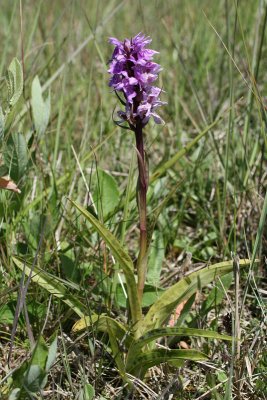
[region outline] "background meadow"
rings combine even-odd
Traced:
[[[1,150],[0,167],[2,177],[9,174],[22,193],[0,190],[0,398],[7,399],[172,399],[267,399],[266,308],[266,214],[267,210],[266,189],[266,130],[267,56],[266,35],[267,5],[265,1],[191,0],[142,1],[66,0],[50,1],[14,0],[1,2],[0,27],[1,54],[0,61],[0,104],[7,117],[2,130],[0,121]],[[143,306],[145,312],[164,290],[190,273],[208,265],[230,260],[251,259],[251,264],[234,274],[226,274],[202,287],[201,282],[196,292],[179,307],[166,325],[205,329],[241,337],[240,346],[223,341],[183,336],[162,339],[157,344],[163,348],[184,349],[197,348],[209,356],[209,361],[161,364],[150,369],[144,377],[129,377],[132,386],[123,379],[109,335],[91,327],[74,333],[72,327],[81,315],[104,314],[124,322],[129,316],[124,291],[124,277],[107,244],[73,205],[70,199],[83,206],[111,231],[135,262],[138,254],[138,211],[135,198],[137,167],[134,134],[113,124],[119,102],[108,86],[108,65],[113,49],[107,37],[125,38],[133,36],[142,32],[154,39],[150,47],[160,52],[156,59],[163,67],[158,84],[164,91],[162,99],[169,103],[158,111],[166,123],[162,127],[151,122],[145,127],[145,142],[150,174],[148,197],[149,235],[152,239],[148,262],[148,275]],[[17,100],[14,96],[21,85],[18,64],[9,65],[15,57],[19,60],[23,74],[23,91]],[[125,352],[123,342],[117,351]]]

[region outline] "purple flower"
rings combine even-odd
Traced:
[[[133,38],[120,41],[115,38],[110,38],[109,42],[115,46],[109,66],[108,72],[112,75],[109,84],[116,92],[121,92],[124,98],[122,102],[125,106],[125,110],[118,111],[118,114],[122,121],[127,121],[132,129],[140,122],[143,126],[147,124],[151,116],[157,124],[164,122],[155,111],[160,106],[167,103],[160,101],[159,97],[162,91],[161,89],[152,85],[154,81],[158,79],[158,74],[161,70],[161,66],[153,61],[153,56],[159,52],[145,48],[152,40],[140,33]]]

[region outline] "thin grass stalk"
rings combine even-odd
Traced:
[[[264,11],[262,4],[259,2],[259,7],[256,28],[255,36],[254,41],[254,47],[252,63],[251,71],[252,85],[256,88],[258,78],[260,62],[262,57],[262,50],[264,41],[265,33],[267,18],[267,4]],[[244,158],[246,155],[247,148],[248,142],[248,135],[249,131],[251,114],[253,106],[254,98],[253,91],[250,90],[248,93],[247,106],[248,104],[248,111],[246,115],[244,131],[244,142],[245,140]]]
[[[228,59],[229,77],[229,95],[230,107],[229,114],[227,135],[226,146],[226,151],[224,165],[224,172],[225,170],[224,179],[223,195],[222,202],[223,200],[222,213],[222,219],[220,227],[222,240],[224,236],[225,223],[227,203],[227,186],[229,175],[229,166],[230,146],[233,139],[234,112],[233,108],[234,100],[234,91],[233,70],[233,66],[230,58]],[[230,18],[228,1],[225,2],[226,15],[227,33],[227,45],[229,50],[232,49],[231,54],[234,59],[235,43],[236,32],[237,22],[237,11],[236,9],[235,19],[233,39],[233,43],[231,47]]]
[[[227,189],[227,185],[229,174],[229,166],[230,144],[233,137],[233,131],[234,117],[233,113],[234,93],[233,70],[232,62],[230,56],[228,61],[229,83],[229,92],[230,110],[229,114],[227,135],[226,148],[225,160],[224,167],[225,172],[224,177],[224,183],[222,201],[222,219],[220,225],[221,237],[224,242],[224,236],[226,213]],[[237,9],[236,7],[235,19],[235,23],[233,39],[233,44],[231,47],[231,43],[230,20],[229,5],[228,0],[225,1],[226,22],[227,30],[226,28],[227,41],[227,45],[230,52],[232,58],[234,59],[235,42],[235,38],[237,22]],[[232,344],[232,357],[231,361],[229,374],[229,378],[228,382],[226,386],[226,391],[225,395],[224,400],[230,400],[232,397],[233,375],[234,373],[234,363],[236,348],[234,338]]]
[[[17,7],[17,3],[15,1],[13,7],[11,17],[7,32],[6,37],[6,38],[2,44],[1,55],[0,72],[0,76],[4,75],[3,74],[4,67],[6,63],[8,49],[10,45],[10,42],[12,38],[12,28],[14,25],[14,21],[16,14]]]
[[[53,163],[53,168],[54,174],[56,171],[57,162],[58,158],[58,154],[60,138],[61,128],[63,119],[64,105],[65,94],[66,80],[66,75],[64,72],[63,77],[62,84],[61,95],[59,103],[59,111],[57,124],[55,142],[54,148]]]

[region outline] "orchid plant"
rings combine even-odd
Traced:
[[[104,314],[93,314],[83,317],[74,324],[73,331],[77,332],[93,326],[99,331],[106,332],[109,336],[111,350],[118,369],[124,379],[129,382],[129,374],[142,378],[149,367],[165,362],[169,362],[179,366],[186,360],[205,360],[208,356],[197,350],[191,349],[168,349],[157,347],[156,340],[164,336],[195,336],[215,339],[232,340],[231,336],[221,335],[214,331],[189,328],[183,325],[183,320],[179,320],[175,327],[168,327],[166,323],[177,306],[183,303],[188,313],[192,304],[192,297],[202,287],[214,280],[219,276],[225,275],[233,270],[233,261],[227,261],[203,268],[188,275],[163,292],[150,308],[147,313],[143,316],[142,301],[146,277],[148,249],[147,238],[147,208],[148,170],[145,157],[144,142],[144,128],[152,117],[156,124],[164,123],[157,113],[157,108],[167,103],[160,100],[162,90],[153,84],[157,79],[162,67],[153,61],[153,57],[159,52],[146,48],[152,40],[140,33],[134,37],[120,41],[115,38],[110,38],[109,42],[115,47],[109,65],[108,73],[112,76],[108,84],[114,91],[123,107],[118,113],[119,119],[116,123],[123,128],[133,131],[135,135],[139,177],[137,186],[140,234],[140,248],[135,272],[134,264],[130,256],[117,239],[98,219],[84,208],[75,202],[71,201],[77,209],[92,225],[106,243],[124,273],[130,312],[130,317],[127,325],[123,319],[119,321]],[[179,156],[180,158],[205,134],[201,133]],[[240,260],[239,267],[250,265],[250,260]],[[122,343],[126,349],[125,355],[120,351]],[[161,169],[158,174],[154,172],[153,177],[161,176]],[[157,212],[164,207],[165,201]]]
[[[140,250],[137,263],[138,287],[138,296],[141,303],[145,283],[147,264],[147,231],[146,210],[147,206],[146,196],[148,185],[148,172],[145,157],[143,128],[149,121],[152,116],[157,124],[164,122],[156,112],[157,107],[167,103],[160,101],[159,97],[162,91],[159,87],[153,86],[153,84],[157,79],[161,66],[153,61],[153,56],[159,52],[145,47],[152,41],[140,33],[133,38],[120,41],[115,38],[110,38],[109,42],[115,46],[110,63],[110,67],[108,72],[112,75],[109,84],[114,90],[124,107],[123,110],[118,111],[118,115],[121,119],[118,123],[128,122],[129,127],[135,134],[139,176],[137,187],[140,231]],[[123,95],[123,99],[119,97],[118,92]]]

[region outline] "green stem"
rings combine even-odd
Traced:
[[[143,127],[141,122],[138,122],[136,126],[135,132],[137,153],[138,164],[139,178],[138,176],[137,194],[139,213],[140,235],[140,248],[137,263],[138,287],[138,295],[141,304],[143,295],[147,269],[147,212],[146,197],[148,184],[146,168],[145,161],[145,157],[143,137]]]

